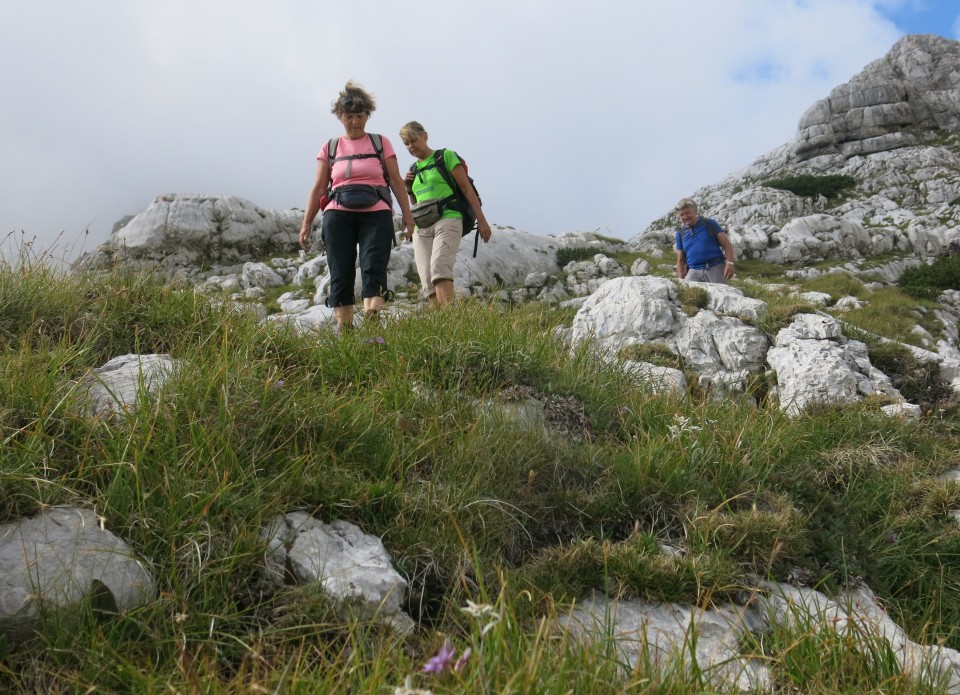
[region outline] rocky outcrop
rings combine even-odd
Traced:
[[[884,396],[900,403],[904,400],[887,376],[872,366],[864,343],[843,337],[839,323],[833,317],[808,314],[796,315],[790,326],[780,331],[766,356],[768,362],[776,373],[781,406],[787,413],[798,414],[811,405],[818,403],[848,403],[872,396]]]
[[[188,194],[172,194],[157,197],[145,210],[114,231],[110,238],[93,252],[80,258],[74,266],[78,269],[108,269],[116,266],[152,271],[162,267],[170,274],[178,268],[206,266],[212,263],[227,264],[238,263],[296,249],[298,235],[303,213],[295,210],[279,211],[264,209],[240,197]]]
[[[835,88],[828,97],[815,103],[802,116],[793,150],[799,161],[822,155],[841,154],[847,158],[857,155],[867,155],[919,144],[918,131],[940,129],[955,130],[960,128],[960,56],[953,41],[934,35],[906,37],[897,42],[887,56],[870,64],[849,82]]]
[[[869,276],[877,264],[872,258],[883,254],[926,258],[940,255],[960,238],[960,89],[960,43],[936,36],[918,35],[903,37],[885,57],[872,63],[848,83],[839,86],[802,115],[795,138],[719,182],[694,192],[703,213],[718,220],[727,230],[740,256],[788,265],[802,265],[829,259],[854,260],[853,272]],[[774,179],[802,175],[851,177],[857,184],[841,198],[830,200],[822,196],[805,197],[764,185]],[[630,241],[647,251],[672,244],[676,222],[669,212]],[[895,282],[899,276],[886,273],[884,281]]]
[[[894,404],[905,404],[902,396],[886,375],[872,366],[865,343],[843,337],[840,323],[829,315],[803,314],[796,316],[790,326],[781,330],[772,344],[762,332],[749,323],[764,314],[766,304],[744,296],[740,290],[722,284],[682,283],[707,293],[706,307],[690,315],[685,310],[677,281],[653,277],[634,277],[609,280],[584,301],[564,337],[573,345],[594,350],[610,361],[634,345],[661,345],[680,358],[684,367],[697,374],[699,386],[718,395],[746,393],[751,382],[769,369],[776,379],[775,395],[784,411],[795,416],[814,403],[847,404],[878,396]],[[623,370],[648,381],[652,391],[675,391],[686,382],[676,370],[627,359],[622,364]],[[954,383],[955,356],[947,347],[944,354],[923,351],[923,359],[940,363],[945,383]],[[894,412],[905,413],[903,406]]]

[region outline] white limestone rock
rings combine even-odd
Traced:
[[[707,377],[712,384],[724,386],[723,390],[744,391],[751,376],[760,373],[764,370],[766,354],[769,344],[763,333],[733,317],[720,317],[708,310],[703,310],[682,325],[675,335],[676,350],[684,360],[684,364],[698,372],[703,377]]]
[[[262,289],[280,287],[286,284],[285,279],[280,275],[269,265],[263,262],[249,262],[244,264],[242,274],[242,283],[245,288],[251,288],[256,287]]]
[[[82,400],[86,402],[89,414],[93,416],[110,416],[125,413],[143,397],[148,397],[158,391],[180,365],[180,362],[165,354],[129,354],[113,358],[100,367],[91,370],[78,381],[77,388]]]
[[[379,538],[365,533],[353,524],[340,520],[327,524],[304,512],[291,512],[277,517],[261,531],[261,539],[267,543],[266,560],[267,568],[274,580],[281,584],[291,579],[299,585],[318,583],[331,598],[343,605],[355,608],[363,618],[380,617],[404,632],[412,627],[412,621],[401,608],[407,588],[407,582],[392,566],[390,557]]]
[[[828,630],[853,643],[861,642],[870,652],[869,642],[878,640],[889,645],[892,654],[905,674],[928,687],[935,685],[943,687],[942,693],[960,694],[960,654],[955,650],[937,645],[920,645],[913,641],[885,612],[870,589],[864,586],[847,592],[834,600],[813,589],[794,587],[783,583],[764,582],[750,610],[756,623],[765,621],[788,628],[804,630]]]
[[[96,269],[109,268],[118,263],[131,268],[152,270],[159,264],[174,268],[187,266],[195,267],[220,263],[233,263],[265,257],[272,253],[292,251],[298,247],[297,239],[303,213],[295,210],[277,211],[261,208],[249,201],[235,196],[188,194],[160,195],[143,211],[133,217],[92,253],[81,258],[75,267]]]
[[[614,278],[606,282],[584,302],[573,320],[571,339],[574,345],[590,342],[602,351],[617,350],[628,345],[661,340],[671,337],[685,321],[686,317],[679,308],[676,284],[671,280],[656,276]]]
[[[889,378],[870,364],[866,346],[861,342],[844,338],[839,323],[831,317],[804,314],[796,316],[792,324],[778,333],[774,346],[767,352],[767,361],[776,373],[781,408],[791,415],[798,415],[807,407],[816,403],[849,403],[861,400],[868,396],[883,395],[897,402],[904,402],[902,396],[893,386]]]
[[[687,384],[686,378],[683,372],[677,369],[640,361],[625,360],[622,365],[623,372],[635,376],[651,393],[667,393],[679,396],[686,392]]]
[[[39,625],[39,609],[65,608],[77,605],[90,598],[102,609],[112,612],[123,612],[148,604],[156,595],[156,583],[150,572],[128,544],[105,528],[105,521],[89,510],[69,507],[53,507],[36,516],[0,526],[0,632],[15,638],[25,638]]]
[[[768,308],[766,303],[760,300],[746,297],[742,290],[725,284],[715,283],[705,283],[685,281],[685,284],[701,288],[708,292],[708,302],[706,308],[716,313],[731,316],[743,317],[750,320],[757,320]]]
[[[729,604],[703,609],[672,603],[658,603],[639,600],[610,600],[596,593],[579,602],[571,613],[560,618],[560,625],[575,638],[584,642],[604,642],[612,640],[627,673],[648,664],[659,673],[668,673],[678,668],[681,672],[700,671],[711,685],[725,692],[729,690],[767,692],[773,684],[769,668],[760,661],[744,657],[740,651],[740,641],[747,632],[741,608]]]

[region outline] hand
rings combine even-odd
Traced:
[[[478,221],[477,228],[478,233],[485,243],[488,243],[491,236],[491,229],[489,225],[486,220],[481,220],[483,221]]]
[[[308,244],[308,240],[310,235],[311,229],[309,228],[301,228],[300,232],[298,237],[300,246],[305,250],[307,250]]]
[[[724,269],[724,278],[728,280],[732,278],[735,274],[734,269],[734,264],[731,262],[726,262]]]
[[[402,214],[403,229],[407,239],[412,239],[413,234],[414,232],[415,224],[412,212],[407,211]]]

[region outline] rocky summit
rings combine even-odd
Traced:
[[[876,268],[890,262],[890,255],[901,258],[925,258],[943,254],[960,235],[960,43],[936,35],[914,35],[901,38],[884,57],[868,65],[855,77],[812,105],[801,117],[795,138],[717,183],[694,192],[702,211],[718,220],[727,229],[740,256],[800,267],[831,258],[852,261],[851,271]],[[848,177],[849,186],[841,196],[802,195],[772,184],[787,177]],[[630,241],[643,249],[670,243],[675,227],[669,212]],[[883,263],[873,257],[886,256]]]

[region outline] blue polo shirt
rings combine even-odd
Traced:
[[[676,231],[675,249],[684,252],[688,267],[694,268],[707,266],[725,260],[723,250],[715,236],[719,233],[724,233],[722,228],[715,220],[699,216],[692,227],[682,226]]]

